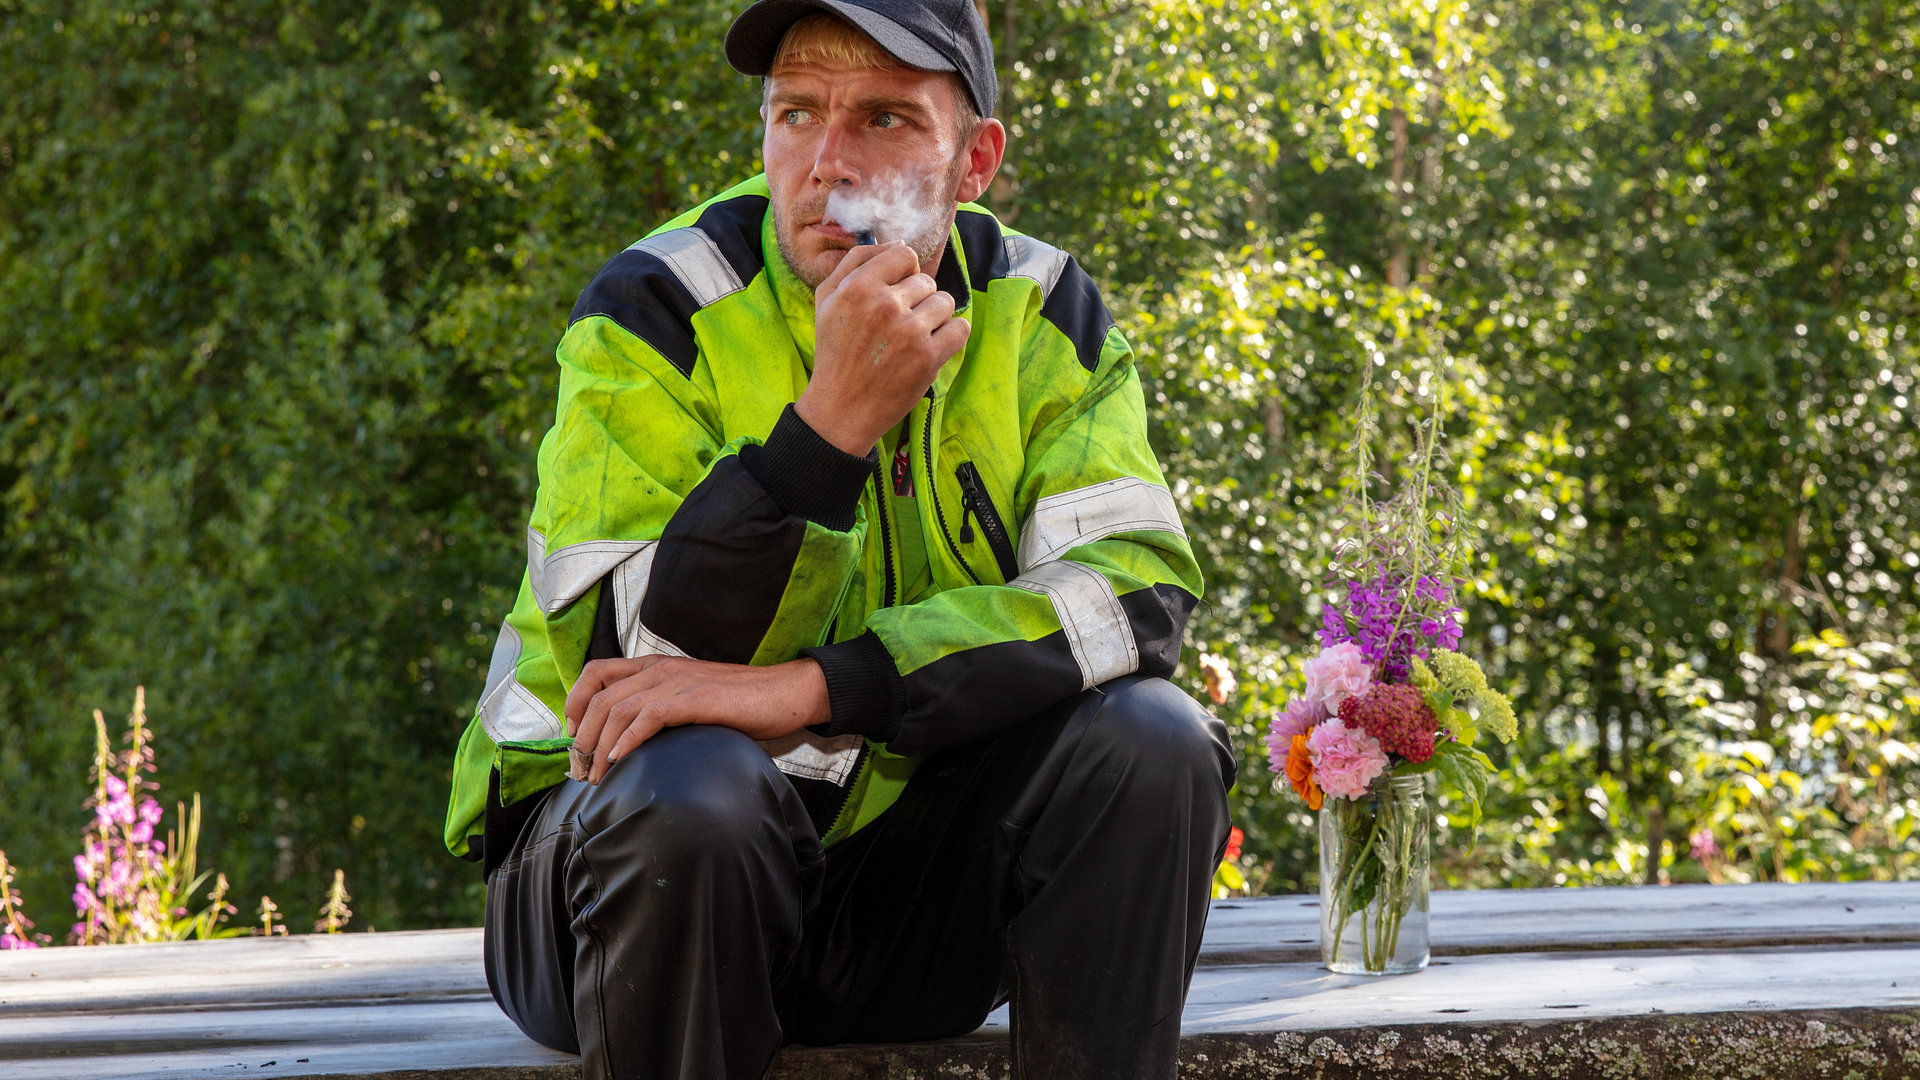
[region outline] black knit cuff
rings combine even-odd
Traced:
[[[783,412],[762,446],[748,445],[739,452],[742,464],[781,510],[844,533],[853,527],[860,493],[877,466],[877,450],[871,450],[864,456],[849,455],[820,436],[800,418],[791,403]]]
[[[897,736],[905,709],[904,683],[889,652],[872,631],[858,637],[830,645],[800,650],[801,655],[813,658],[823,671],[828,689],[831,719],[819,733],[831,736],[854,733],[883,744]]]

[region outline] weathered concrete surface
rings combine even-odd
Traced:
[[[1198,1037],[1190,1048],[1183,1042],[1182,1077],[1212,1080],[1682,1080],[1911,1080],[1920,1076],[1920,1012],[1851,1010],[1626,1017],[1532,1024],[1444,1024],[1266,1036],[1220,1034]]]
[[[1897,939],[1920,931],[1920,886],[1863,886],[1565,890],[1571,895],[1453,894],[1435,920],[1436,939],[1491,943],[1464,954],[1442,955],[1427,972],[1385,980],[1332,975],[1312,963],[1220,963],[1314,913],[1309,898],[1282,898],[1217,909],[1184,1015],[1183,1074],[1188,1080],[1281,1077],[1398,1080],[1615,1080],[1843,1080],[1920,1079],[1920,944]],[[578,1080],[578,1059],[541,1048],[520,1034],[486,996],[478,930],[0,952],[0,1080],[157,1080],[183,1077],[316,1076],[452,1080]],[[790,1048],[775,1063],[772,1080],[985,1080],[1010,1076],[1004,1010],[977,1033],[946,1042],[892,1047]],[[1617,942],[1651,933],[1666,941],[1712,941],[1717,948],[1620,949]],[[1505,953],[1497,933],[1504,924],[1541,951]],[[1777,945],[1781,931],[1818,934],[1825,944]]]
[[[1920,1012],[1857,1010],[1624,1017],[1537,1023],[1434,1024],[1262,1035],[1219,1033],[1184,1038],[1181,1080],[1920,1080]],[[1004,1033],[943,1042],[891,1047],[792,1048],[782,1054],[767,1080],[1011,1080],[1011,1063]],[[475,1065],[445,1069],[333,1073],[337,1080],[580,1080],[577,1062],[541,1066]],[[270,1064],[235,1061],[220,1068],[98,1073],[72,1072],[50,1075],[143,1078],[287,1075]]]
[[[1920,1077],[1920,1012],[1818,1012],[1627,1017],[1525,1024],[1436,1024],[1263,1035],[1213,1033],[1183,1038],[1182,1080],[1816,1080],[1913,1080]],[[930,1045],[899,1048],[841,1048],[785,1057],[768,1080],[1011,1080],[1006,1045]]]

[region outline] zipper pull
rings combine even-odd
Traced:
[[[960,542],[970,544],[973,540],[973,531],[970,519],[972,508],[972,500],[968,497],[962,497],[962,519],[960,525],[959,536]]]

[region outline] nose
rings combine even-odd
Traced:
[[[861,173],[856,134],[849,126],[830,122],[826,127],[817,151],[811,177],[815,183],[830,188],[839,184],[859,184]]]

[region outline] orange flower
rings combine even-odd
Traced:
[[[1324,794],[1314,779],[1312,762],[1306,735],[1297,733],[1292,740],[1285,766],[1286,775],[1294,789],[1312,810],[1320,810],[1324,801]]]

